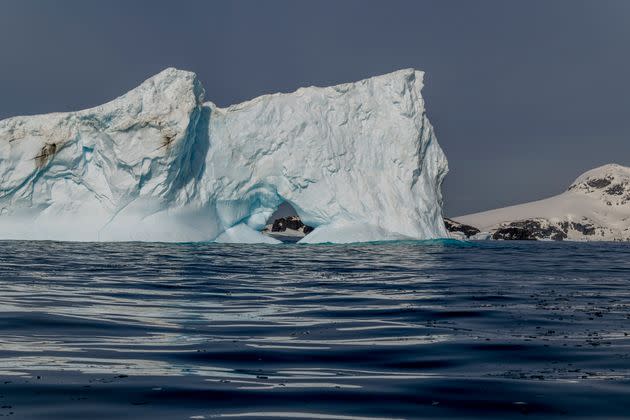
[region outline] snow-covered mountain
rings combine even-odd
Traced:
[[[534,239],[630,241],[630,168],[615,164],[610,164],[589,171],[578,177],[564,193],[544,200],[453,218],[458,222],[473,226],[488,234],[495,239]]]
[[[194,73],[168,68],[128,93],[104,105],[84,111],[12,118],[0,121],[0,239],[195,241],[244,242],[276,242],[259,232],[275,209],[285,201],[294,207],[305,224],[316,228],[302,242],[347,242],[409,238],[422,239],[446,236],[441,212],[441,183],[449,168],[429,122],[421,94],[423,73],[409,69],[352,83],[324,88],[308,87],[289,94],[266,95],[225,109],[203,100],[204,91]]]

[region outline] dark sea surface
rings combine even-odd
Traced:
[[[248,245],[107,243],[0,242],[0,417],[49,419],[91,419],[316,418],[332,419],[490,418],[630,418],[630,244],[530,243],[441,241],[352,245]]]

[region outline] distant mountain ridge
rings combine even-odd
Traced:
[[[630,241],[630,167],[614,164],[608,164],[589,171],[579,176],[564,193],[543,200],[452,218],[457,222],[473,226],[481,230],[480,235],[494,239],[514,239],[535,240],[539,239],[597,241]]]

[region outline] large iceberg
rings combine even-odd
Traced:
[[[423,72],[407,69],[357,82],[322,88],[302,88],[293,93],[266,95],[225,109],[204,101],[204,90],[194,73],[170,68],[145,81],[141,86],[102,106],[77,112],[10,118],[0,122],[0,238],[94,241],[158,241],[277,242],[259,232],[277,207],[285,201],[291,204],[304,222],[316,229],[301,242],[345,242],[446,237],[441,208],[441,183],[449,168],[427,117],[422,96]]]

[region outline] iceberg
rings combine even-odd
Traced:
[[[0,121],[0,239],[95,241],[236,242],[278,242],[260,233],[272,213],[285,201],[294,207],[303,222],[316,229],[300,242],[344,242],[448,237],[442,219],[441,183],[449,168],[427,116],[421,92],[424,73],[410,68],[356,82],[329,87],[306,87],[291,93],[266,95],[224,109],[204,100],[204,89],[194,73],[169,68],[149,79],[130,92],[106,104],[82,111],[10,118]]]

